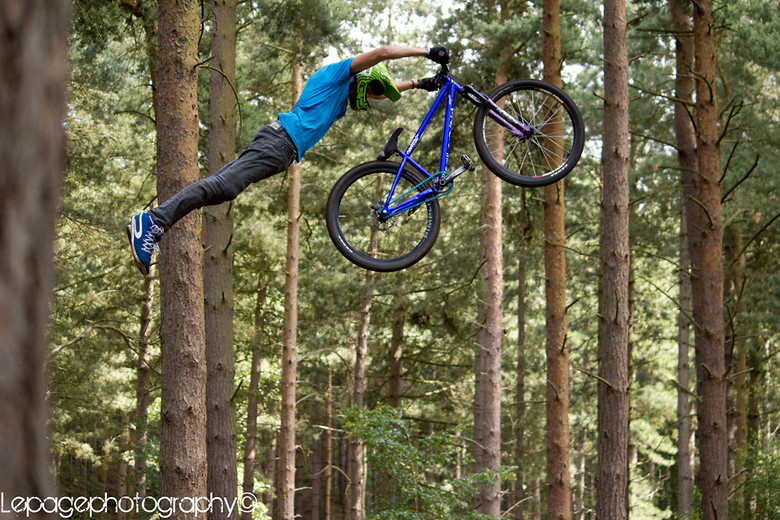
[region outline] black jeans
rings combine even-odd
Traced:
[[[149,212],[155,224],[166,230],[170,229],[177,221],[192,211],[204,206],[215,205],[234,199],[251,184],[286,170],[297,157],[297,151],[294,143],[277,120],[259,130],[248,148],[238,158],[227,164],[214,174],[190,185]]]

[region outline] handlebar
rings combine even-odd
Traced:
[[[441,64],[439,70],[434,77],[435,82],[439,89],[440,89],[444,86],[446,79],[449,75],[450,72],[447,64]]]

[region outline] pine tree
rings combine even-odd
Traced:
[[[233,346],[233,233],[232,201],[209,207],[203,209],[204,279],[204,292],[207,376],[206,396],[207,416],[208,492],[231,503],[236,496],[237,486],[235,409],[233,404],[235,368]],[[213,0],[213,18],[211,49],[214,58],[210,65],[210,105],[208,169],[211,175],[234,157],[236,133],[235,105],[236,0]],[[215,508],[210,512],[210,518],[228,518],[227,510]]]
[[[161,475],[161,497],[206,497],[207,462],[206,457],[206,409],[205,394],[206,372],[203,299],[202,254],[199,214],[191,213],[169,230],[161,244],[160,272],[162,364],[161,384],[162,413],[160,457]],[[162,202],[189,184],[198,180],[197,151],[198,117],[197,110],[197,48],[199,20],[197,3],[193,0],[178,1],[162,0],[159,5],[158,89],[158,195]],[[195,512],[178,517],[195,516]]]
[[[546,307],[546,326],[547,380],[546,398],[547,408],[547,497],[548,503],[547,516],[549,520],[570,520],[571,514],[569,459],[569,376],[569,346],[567,342],[566,273],[564,222],[564,180],[544,188],[544,249]],[[560,13],[559,0],[545,0],[543,7],[543,48],[544,80],[557,86],[561,84]]]
[[[700,478],[699,484],[702,494],[703,520],[728,519],[728,446],[726,416],[726,376],[723,313],[723,277],[722,248],[723,226],[721,217],[720,162],[719,150],[715,26],[712,0],[703,0],[694,4],[694,36],[696,83],[697,172],[695,176],[695,199],[686,200],[688,233],[692,272],[693,318],[697,328],[695,337],[697,393],[701,400],[698,407]]]
[[[5,497],[38,497],[42,500],[56,495],[50,472],[50,453],[47,436],[46,372],[48,311],[54,279],[53,249],[61,189],[65,144],[63,125],[67,55],[68,4],[63,1],[20,1],[2,2],[0,6],[0,45],[4,50],[0,59],[3,72],[0,77],[0,245],[5,253],[5,267],[0,274],[0,354],[3,360],[0,364],[0,465],[0,487]],[[7,506],[2,514],[12,517]],[[39,513],[40,518],[52,516]]]
[[[628,497],[629,401],[629,270],[629,198],[628,175],[629,147],[629,109],[626,5],[624,0],[607,0],[604,5],[604,128],[602,160],[601,247],[601,289],[599,297],[599,355],[598,444],[597,517],[606,520],[627,520],[629,511]]]
[[[301,179],[300,165],[295,164],[288,170],[289,180],[287,217],[288,221],[285,293],[285,304],[283,332],[281,427],[279,438],[279,459],[276,490],[278,499],[277,520],[292,520],[294,516],[295,480],[296,402],[297,370],[298,284],[299,268],[299,226]],[[301,55],[299,50],[294,57],[292,69],[292,82],[293,106],[303,88],[301,69]]]
[[[690,340],[691,282],[688,270],[690,266],[685,217],[686,210],[681,213],[680,269],[679,282],[678,352],[678,439],[678,491],[677,512],[679,516],[684,517],[693,512],[694,502],[694,486],[691,456],[691,447],[692,427],[690,417],[689,390],[689,354]],[[691,21],[690,16],[684,11],[684,2],[677,0],[669,0],[676,43],[676,55],[675,96],[679,101],[675,103],[675,113],[674,118],[677,154],[680,171],[682,199],[684,203],[694,197],[694,174],[697,168],[695,150],[696,145],[694,127],[689,108],[693,103],[694,79],[692,74],[694,53]]]

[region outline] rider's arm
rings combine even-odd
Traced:
[[[359,72],[369,68],[383,61],[415,56],[424,57],[428,54],[428,49],[397,46],[384,46],[357,56],[353,58],[350,68],[350,73],[354,75]],[[410,85],[407,89],[412,87]]]
[[[411,80],[409,81],[401,81],[395,82],[395,85],[399,92],[403,92],[417,87],[416,86],[417,81],[415,80]]]

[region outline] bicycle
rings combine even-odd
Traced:
[[[375,161],[366,162],[351,169],[338,180],[332,189],[326,204],[326,221],[329,234],[335,246],[348,260],[365,269],[381,272],[397,271],[411,266],[423,258],[434,246],[441,223],[439,199],[452,191],[455,177],[475,169],[473,161],[466,154],[461,157],[462,165],[448,174],[447,167],[455,99],[457,93],[478,107],[474,122],[473,135],[478,155],[489,170],[504,181],[523,187],[539,187],[554,183],[565,177],[577,164],[584,146],[584,130],[582,118],[574,102],[559,88],[538,80],[522,79],[507,82],[486,95],[469,85],[461,86],[451,76],[447,65],[443,65],[435,77],[441,89],[406,150],[399,149],[398,140],[403,128],[396,129]],[[446,105],[438,172],[431,174],[411,157],[442,102]],[[395,154],[401,158],[400,162],[388,161]]]

